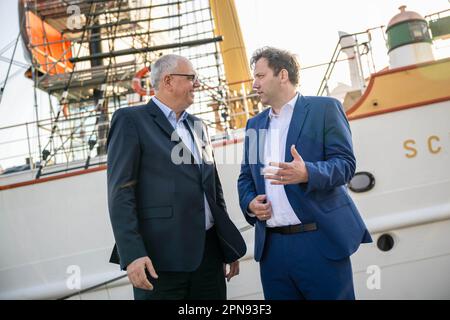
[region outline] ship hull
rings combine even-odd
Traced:
[[[450,299],[450,293],[450,200],[450,130],[448,122],[450,118],[450,101],[437,103],[350,121],[357,161],[357,171],[367,171],[375,176],[375,185],[372,190],[361,193],[349,192],[361,213],[374,240],[372,244],[363,244],[352,257],[356,299]],[[17,173],[0,177],[0,242],[2,258],[0,262],[0,299],[55,299],[65,297],[72,299],[132,299],[132,289],[123,271],[108,262],[114,241],[108,215],[105,168],[99,167],[91,172],[79,171],[71,175],[52,174],[43,182],[32,180],[33,171]],[[236,187],[243,147],[242,143],[243,133],[237,131],[235,140],[228,144],[216,143],[215,153],[229,211],[237,226],[241,229],[248,246],[248,253],[241,261],[241,274],[228,283],[228,298],[233,299],[263,299],[258,265],[253,258],[254,235],[240,212]],[[388,235],[393,241],[391,250],[384,251],[378,246],[379,238]],[[104,285],[80,294],[76,292],[98,284]],[[122,276],[118,281],[107,281]]]

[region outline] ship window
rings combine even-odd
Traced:
[[[373,175],[369,172],[357,172],[351,180],[348,185],[349,189],[354,192],[357,193],[365,192],[370,190],[374,187],[375,183],[375,179]]]
[[[428,31],[428,27],[426,22],[422,21],[413,21],[415,22],[410,22],[410,30],[412,39],[417,41],[424,40],[431,40],[431,38]]]
[[[394,244],[394,239],[391,235],[387,234],[384,234],[380,236],[377,241],[377,248],[384,252],[389,251],[393,248]]]
[[[428,29],[428,25],[426,21],[419,20],[407,21],[395,25],[387,29],[388,40],[388,44],[389,52],[394,49],[401,46],[421,42],[426,42],[431,43],[431,37]]]

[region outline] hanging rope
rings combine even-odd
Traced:
[[[7,82],[11,68],[14,58],[18,42],[20,38],[20,30],[19,33],[16,39],[12,55],[8,68],[6,75],[6,77],[3,83],[3,85],[0,89],[0,103],[1,103],[4,91],[6,87]]]

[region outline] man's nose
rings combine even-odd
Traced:
[[[193,82],[194,88],[196,88],[200,87],[200,81],[197,76],[196,78],[195,76],[194,80],[194,84]]]
[[[195,79],[195,81],[193,83],[194,88],[196,88],[200,87],[200,83],[198,79]]]
[[[258,89],[259,88],[259,84],[256,79],[253,81],[252,89],[253,88],[254,89]]]

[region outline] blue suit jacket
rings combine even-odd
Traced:
[[[352,148],[351,134],[348,122],[340,102],[335,99],[327,97],[306,97],[300,95],[296,103],[288,132],[285,153],[285,163],[293,160],[289,147],[294,144],[297,150],[304,160],[308,171],[309,182],[284,186],[290,204],[298,217],[304,223],[317,222],[318,230],[310,234],[318,248],[328,259],[338,260],[349,256],[359,248],[360,243],[373,242],[356,207],[346,191],[346,185],[354,175],[356,163]],[[264,178],[261,173],[264,142],[264,135],[262,130],[267,129],[269,125],[268,109],[248,121],[246,131],[244,157],[238,182],[238,188],[241,208],[247,221],[255,227],[255,260],[260,261],[263,252],[266,232],[266,223],[246,214],[250,202],[258,195],[265,194]]]
[[[137,258],[149,256],[152,261],[156,271],[176,271],[189,272],[195,270],[202,262],[205,240],[205,218],[204,193],[210,207],[224,260],[228,263],[236,260],[244,255],[246,250],[245,243],[239,231],[228,216],[221,185],[213,159],[212,149],[205,128],[200,137],[193,129],[191,132],[205,161],[200,165],[189,163],[175,164],[172,159],[174,153],[188,151],[187,160],[191,159],[191,154],[188,148],[178,149],[180,141],[172,141],[174,129],[163,113],[151,100],[147,105],[119,109],[114,113],[108,138],[108,201],[111,222],[117,246],[111,262],[120,262],[122,269]],[[201,120],[189,114],[187,120],[189,127],[194,128],[194,121]]]

